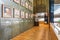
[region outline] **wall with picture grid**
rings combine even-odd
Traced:
[[[10,18],[6,18],[2,17],[2,4],[6,5],[10,7],[11,7],[12,11],[13,11],[13,8],[15,8],[19,10],[21,10],[28,13],[32,14],[33,12],[32,13],[33,9],[31,10],[27,8],[26,8],[23,6],[14,2],[12,1],[14,0],[0,0],[0,40],[8,40],[12,38],[25,31],[33,27],[33,18],[13,18],[15,17]],[[31,3],[30,4],[32,3],[28,0],[24,0]],[[12,12],[12,13],[13,13],[14,12]]]

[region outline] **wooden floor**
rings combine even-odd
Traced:
[[[39,22],[39,26],[36,26],[30,29],[29,30],[24,32],[25,33],[20,34],[10,40],[51,40],[51,38],[49,32],[49,28],[48,24],[40,23]]]

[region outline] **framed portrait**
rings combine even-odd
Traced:
[[[25,18],[24,11],[21,11],[21,18]]]
[[[26,3],[26,8],[28,8],[28,6],[29,6],[27,2]]]
[[[28,13],[25,13],[25,18],[28,18]]]
[[[32,6],[30,5],[29,4],[29,9],[32,10]]]
[[[13,9],[6,5],[3,5],[2,3],[2,17],[5,17],[3,18],[8,17],[6,18],[11,17],[13,17],[13,11],[12,13]]]
[[[14,8],[13,11],[14,9],[14,17],[16,18],[20,18],[20,10]]]
[[[31,10],[33,10],[33,7],[31,5]]]
[[[25,6],[25,1],[23,0],[21,0],[21,5],[24,6]]]
[[[29,4],[29,8],[31,11],[31,6]]]
[[[31,14],[31,18],[33,18],[33,16],[35,15]]]
[[[21,2],[21,0],[13,0],[14,2],[20,4]]]
[[[31,18],[31,14],[29,12],[29,18]]]
[[[0,19],[2,15],[2,11],[1,9],[0,13]],[[0,10],[1,8],[2,9],[2,5],[1,6]]]

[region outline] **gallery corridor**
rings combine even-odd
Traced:
[[[60,40],[60,0],[0,0],[0,40]]]

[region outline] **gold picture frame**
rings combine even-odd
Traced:
[[[21,0],[13,0],[14,2],[20,4],[21,2]]]

